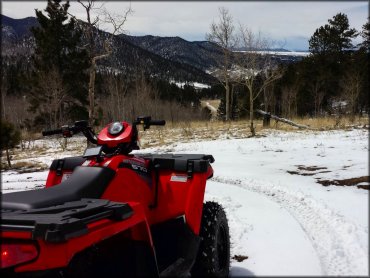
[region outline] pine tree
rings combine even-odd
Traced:
[[[34,57],[35,71],[34,89],[33,96],[31,100],[31,109],[37,113],[37,118],[41,124],[47,124],[49,127],[59,125],[61,121],[67,121],[70,110],[79,110],[86,115],[86,109],[82,108],[86,104],[87,88],[86,90],[87,76],[86,69],[88,68],[89,62],[86,51],[80,48],[82,32],[76,28],[76,21],[68,15],[69,1],[62,4],[60,0],[48,0],[46,10],[45,8],[46,16],[42,11],[36,10],[36,14],[40,27],[32,28],[31,30],[35,38],[36,45]],[[77,117],[82,117],[81,113],[77,113]]]
[[[8,150],[13,148],[20,143],[21,138],[21,134],[19,129],[18,129],[11,123],[5,120],[1,119],[0,122],[0,139],[1,137],[0,144],[0,148],[1,150],[5,150],[8,164],[9,167],[11,167],[11,158]]]
[[[362,26],[362,30],[361,35],[363,39],[363,41],[359,46],[363,48],[368,52],[370,51],[370,17],[368,17],[367,22]]]
[[[339,53],[348,50],[353,49],[352,39],[358,36],[358,32],[353,28],[349,28],[349,23],[347,15],[339,13],[332,18],[328,20],[329,24],[327,24],[318,28],[310,39],[309,42],[309,49],[311,53],[316,54]]]

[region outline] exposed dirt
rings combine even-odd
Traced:
[[[295,175],[310,176],[315,175],[315,173],[303,173],[296,171],[286,171],[290,174]]]
[[[357,186],[357,188],[365,189],[369,190],[370,178],[369,176],[364,176],[360,177],[347,179],[337,180],[317,180],[317,184],[318,183],[324,186],[334,185],[339,186]],[[361,184],[359,183],[369,183],[367,184]]]
[[[327,173],[332,171],[322,171],[318,172],[316,171],[323,170],[327,170],[327,167],[309,166],[299,165],[295,165],[299,171],[286,171],[290,174],[295,175],[308,176],[312,176],[319,173]]]
[[[235,255],[231,258],[239,262],[241,262],[249,258],[247,257],[249,256],[239,255]]]
[[[322,167],[312,166],[308,166],[298,165],[298,169],[301,170],[306,171],[310,171],[325,170],[328,168],[326,167]]]

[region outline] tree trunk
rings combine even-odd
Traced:
[[[92,59],[92,63],[89,72],[89,86],[88,90],[89,98],[89,112],[88,110],[89,116],[89,124],[92,128],[95,123],[95,91],[94,93],[95,86],[94,88],[95,83],[96,71],[95,72],[96,64],[95,59]]]
[[[270,114],[265,114],[263,117],[263,127],[270,127],[270,121],[271,117]]]
[[[230,119],[232,120],[236,120],[236,115],[234,115],[234,100],[235,102],[234,97],[234,84],[231,85],[230,100]]]
[[[230,95],[229,84],[227,80],[226,82],[226,87],[225,85],[226,93],[226,102],[225,107],[226,105],[225,114],[226,114],[225,116],[225,120],[228,121],[230,120]]]
[[[8,148],[6,148],[6,155],[9,168],[11,168],[11,162]]]
[[[253,96],[251,92],[250,93],[250,121],[250,130],[252,134],[252,136],[255,136],[254,118],[254,113],[253,108],[254,110],[253,104],[254,100],[253,102]]]
[[[1,91],[1,103],[2,111],[2,115],[1,115],[4,120],[6,118],[5,103],[5,91],[3,88]]]

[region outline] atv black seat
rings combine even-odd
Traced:
[[[55,186],[40,190],[34,190],[18,192],[3,194],[1,204],[2,209],[7,210],[25,210],[48,207],[62,204],[66,202],[79,200],[83,198],[100,198],[109,183],[115,174],[115,171],[109,168],[95,167],[87,167],[77,166],[72,175],[66,180]]]
[[[143,158],[151,160],[152,165],[161,170],[172,170],[181,172],[196,173],[202,173],[207,172],[209,163],[213,163],[215,161],[212,155],[198,154],[145,154],[141,155],[137,155]]]
[[[73,170],[78,166],[82,165],[86,160],[87,159],[81,156],[77,156],[75,157],[66,157],[61,159],[57,159],[53,160],[53,161],[49,169],[49,170],[53,170],[56,171],[57,175],[62,175],[63,171],[66,170]]]

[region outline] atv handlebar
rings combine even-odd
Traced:
[[[149,123],[149,125],[154,125],[163,126],[167,123],[166,122],[165,120],[151,120]]]
[[[75,125],[71,126],[65,125],[61,127],[63,128],[58,129],[42,131],[42,135],[45,136],[49,136],[58,134],[62,134],[64,138],[65,137],[73,137],[71,136],[83,130],[79,127]]]
[[[41,131],[43,136],[49,136],[58,134],[62,134],[64,138],[71,137],[75,134],[82,132],[87,139],[93,144],[97,144],[97,138],[94,132],[90,126],[88,126],[88,121],[82,120],[84,121],[77,121],[71,126],[65,125],[58,129]],[[136,130],[136,125],[143,125],[144,130],[149,129],[151,125],[163,126],[167,123],[165,120],[151,120],[151,116],[139,116],[132,124]]]
[[[62,129],[57,129],[53,130],[50,130],[42,131],[42,135],[45,136],[49,136],[53,135],[60,134],[62,133]]]
[[[151,125],[165,126],[166,122],[165,120],[151,120],[151,117],[149,116],[139,116],[133,123],[134,126],[141,124],[143,125],[144,130],[149,129]]]
[[[94,131],[88,125],[87,121],[76,121],[73,126],[64,125],[59,129],[50,130],[42,131],[42,135],[45,136],[49,136],[58,134],[62,134],[64,138],[71,137],[75,134],[82,132],[84,135],[91,143],[96,144],[97,140]]]

